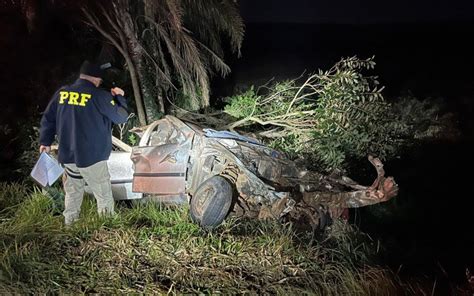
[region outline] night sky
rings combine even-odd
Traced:
[[[404,0],[392,1],[370,0],[357,1],[343,0],[335,1],[295,0],[291,1],[283,0],[265,0],[259,1],[247,0],[240,1],[243,15],[248,22],[293,23],[321,23],[344,24],[363,24],[386,23],[415,22],[460,21],[472,21],[474,17],[474,1],[462,0],[443,1],[437,0]]]
[[[328,68],[344,56],[356,55],[362,58],[374,55],[377,63],[376,72],[386,86],[387,96],[397,96],[402,92],[410,90],[423,97],[443,95],[449,95],[454,91],[464,91],[474,77],[471,70],[474,65],[474,59],[470,56],[474,49],[471,40],[474,35],[474,1],[463,0],[445,1],[434,1],[424,0],[378,1],[372,0],[356,1],[264,0],[260,1],[242,0],[239,5],[247,27],[241,59],[231,62],[233,74],[224,82],[245,85],[251,83],[262,84],[272,78],[289,78],[299,76],[302,72]],[[218,95],[229,95],[232,90],[214,92]],[[457,73],[448,77],[442,77],[444,73]]]

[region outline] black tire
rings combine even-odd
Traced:
[[[190,215],[193,221],[203,227],[209,229],[214,228],[221,224],[229,212],[233,201],[233,192],[231,184],[226,179],[221,176],[213,176],[201,184],[195,193],[191,200],[190,207]]]

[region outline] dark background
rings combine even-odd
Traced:
[[[326,23],[337,24],[375,24],[392,23],[396,24],[409,22],[413,23],[445,21],[471,21],[474,14],[472,1],[464,0],[453,0],[449,1],[435,0],[402,0],[394,1],[360,0],[351,1],[343,0],[328,1],[298,0],[291,1],[281,0],[239,0],[240,5],[243,16],[248,23],[293,23],[316,24]]]
[[[448,284],[465,282],[465,269],[474,267],[473,194],[472,180],[474,128],[473,116],[474,100],[474,6],[473,1],[394,1],[389,4],[384,1],[311,1],[307,0],[287,1],[263,1],[241,0],[240,7],[247,26],[241,58],[226,57],[233,71],[226,79],[215,78],[213,82],[213,98],[218,99],[251,85],[260,85],[272,78],[279,79],[298,77],[302,73],[329,68],[343,56],[375,57],[377,64],[375,72],[386,87],[384,94],[389,101],[396,101],[399,96],[410,91],[417,99],[434,101],[440,97],[445,103],[444,112],[454,113],[461,135],[451,139],[427,142],[385,164],[387,174],[394,176],[401,188],[399,197],[387,204],[351,212],[354,222],[374,239],[382,242],[381,263],[389,265],[403,277],[437,281],[439,294],[448,290]],[[27,125],[39,124],[38,113],[45,108],[50,96],[57,87],[71,80],[83,59],[99,51],[101,39],[75,25],[71,27],[68,19],[76,16],[45,12],[36,32],[29,32],[22,17],[15,11],[3,9],[0,13],[0,90],[2,103],[0,121],[1,164],[0,179],[14,180],[17,161],[22,149],[18,136]],[[350,173],[359,181],[369,183],[373,177],[370,165],[366,163]]]
[[[351,212],[353,222],[376,241],[382,242],[381,263],[387,264],[403,278],[437,283],[436,293],[443,296],[449,293],[449,285],[465,283],[465,268],[474,269],[474,240],[472,170],[474,163],[474,57],[474,3],[467,1],[395,1],[387,5],[385,1],[339,1],[328,3],[300,0],[287,4],[277,0],[270,8],[267,1],[242,1],[242,13],[248,21],[242,59],[233,62],[231,77],[222,84],[238,89],[254,84],[259,86],[272,78],[280,79],[297,77],[304,71],[311,72],[319,68],[327,69],[344,56],[374,57],[377,64],[375,72],[386,87],[384,94],[387,99],[394,102],[401,96],[409,93],[418,99],[435,103],[440,98],[444,103],[443,112],[454,114],[456,126],[462,134],[445,140],[425,141],[396,159],[385,163],[387,174],[394,176],[401,188],[399,196],[391,202]],[[368,163],[360,165],[349,173],[363,183],[370,183],[374,175]],[[224,86],[222,93],[231,93]]]

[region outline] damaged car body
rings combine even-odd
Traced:
[[[232,132],[207,129],[171,116],[167,116],[147,126],[132,130],[141,137],[139,145],[129,149],[121,148],[129,152],[113,151],[109,162],[109,167],[115,199],[152,199],[165,204],[190,204],[190,215],[195,222],[206,228],[212,228],[222,223],[228,215],[264,219],[292,219],[308,221],[313,227],[323,226],[325,216],[335,217],[341,215],[344,209],[366,206],[386,201],[397,195],[398,187],[392,177],[385,177],[382,163],[378,158],[369,157],[377,172],[377,178],[371,186],[363,186],[344,176],[327,176],[311,171],[289,159],[282,153],[266,146],[254,139]]]

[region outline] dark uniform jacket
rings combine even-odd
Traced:
[[[111,135],[112,123],[120,124],[126,122],[128,115],[125,109],[127,108],[125,98],[121,96],[112,97],[111,93],[98,88],[92,83],[86,80],[78,79],[74,84],[60,88],[53,96],[42,117],[40,133],[40,145],[50,146],[54,140],[54,135],[58,134],[59,148],[58,161],[63,164],[75,163],[77,167],[86,167],[109,158],[112,148]]]

